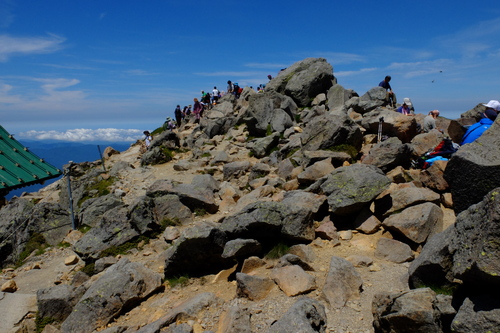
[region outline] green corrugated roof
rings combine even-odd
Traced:
[[[0,125],[0,196],[6,195],[9,191],[31,185],[41,183],[46,180],[60,176],[63,173],[58,169],[37,156],[21,144]]]

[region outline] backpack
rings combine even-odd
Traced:
[[[430,150],[416,160],[411,162],[414,168],[425,169],[429,168],[433,163],[434,161],[439,160],[448,160],[458,149],[457,147],[450,138],[444,138],[436,147]]]

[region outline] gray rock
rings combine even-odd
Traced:
[[[328,203],[332,212],[341,215],[348,215],[356,212],[366,206],[378,195],[389,186],[390,180],[383,174],[381,170],[373,166],[361,164],[354,164],[354,165],[338,168],[331,173],[321,185],[321,189],[328,197]]]
[[[420,188],[413,186],[402,185],[393,190],[389,190],[385,195],[381,196],[375,200],[375,212],[378,216],[382,216],[386,217],[396,212],[400,212],[404,209],[411,206],[421,204],[427,202],[431,202],[439,206],[440,199],[440,195],[432,190],[425,188]]]
[[[380,238],[377,243],[377,246],[375,252],[375,257],[383,259],[397,263],[401,263],[406,262],[412,260],[414,256],[410,247],[406,244],[402,242],[392,239],[384,238]]]
[[[406,208],[400,213],[391,215],[382,222],[385,228],[403,236],[418,244],[422,244],[427,240],[429,236],[442,231],[444,214],[440,207],[432,203],[429,202]]]
[[[267,164],[263,163],[257,163],[252,166],[249,178],[250,181],[256,179],[261,178],[266,176],[271,172],[271,168]]]
[[[159,333],[164,328],[169,326],[176,321],[181,321],[194,320],[199,313],[204,309],[213,305],[216,305],[219,301],[217,297],[212,293],[206,292],[197,295],[187,300],[174,308],[165,315],[152,323],[142,327],[139,330],[135,331],[128,330],[127,333],[137,332],[138,333]]]
[[[292,246],[291,246],[288,252],[290,254],[292,254],[296,255],[306,262],[312,262],[316,259],[316,255],[312,249],[308,246],[304,244],[297,244]]]
[[[384,293],[375,295],[372,306],[374,318],[373,325],[376,333],[408,332],[409,333],[442,333],[443,329],[440,322],[440,313],[435,309],[436,295],[430,288],[424,288],[395,294]]]
[[[270,326],[266,333],[288,333],[292,332],[311,333],[325,333],[327,326],[327,318],[324,306],[316,300],[304,297],[299,299],[281,318]]]
[[[251,165],[252,164],[248,161],[236,161],[238,162],[233,162],[225,164],[223,167],[223,175],[224,175],[223,179],[226,181],[230,180],[234,178],[238,178],[242,176],[250,169]]]
[[[333,308],[340,308],[345,306],[346,302],[352,299],[359,297],[363,282],[359,273],[358,273],[351,262],[339,257],[332,257],[328,273],[322,292],[323,296]]]
[[[202,207],[207,213],[214,213],[218,211],[218,206],[215,202],[213,193],[210,189],[202,188],[192,184],[180,184],[167,179],[168,180],[159,179],[149,187],[146,192],[146,196],[152,197],[156,197],[168,194],[173,194],[177,195],[182,203],[193,211]]]
[[[94,272],[95,274],[99,273],[103,271],[107,268],[117,263],[118,261],[118,259],[114,257],[110,256],[106,256],[108,257],[101,258],[95,261]]]
[[[194,176],[192,181],[191,184],[197,188],[206,189],[208,189],[214,192],[218,191],[220,187],[220,184],[212,175],[208,174],[199,174]]]
[[[281,257],[278,262],[275,266],[277,268],[294,265],[296,265],[307,271],[314,271],[314,268],[308,264],[308,263],[298,256],[290,253],[288,253]]]
[[[258,241],[250,239],[234,239],[236,240],[231,240],[226,243],[222,255],[223,258],[233,258],[246,256],[257,255],[261,253],[262,249],[261,245]]]
[[[110,176],[115,177],[116,177],[125,170],[134,169],[134,166],[131,164],[125,161],[120,160],[116,162],[115,162],[109,171]],[[118,154],[120,154],[119,151]]]
[[[275,91],[292,97],[299,107],[309,106],[311,102],[318,94],[327,92],[335,81],[333,74],[333,67],[327,63],[326,59],[320,58],[308,58],[292,65],[281,72],[267,84],[266,91]]]
[[[331,164],[335,167],[340,167],[346,162],[350,162],[352,159],[350,155],[345,152],[341,152],[324,150],[319,150],[315,151],[303,151],[305,165],[306,167],[312,165],[317,162],[322,160],[329,159],[331,160]]]
[[[359,120],[359,124],[367,130],[365,134],[378,134],[380,118],[384,118],[381,134],[399,138],[404,143],[409,143],[417,135],[417,123],[414,117],[407,116],[400,113],[389,110],[381,109],[377,109],[363,115],[363,117]]]
[[[341,145],[350,145],[359,150],[362,144],[362,134],[360,129],[346,114],[340,115],[325,114],[314,118],[308,124],[301,136],[301,140],[304,150],[314,151],[317,150],[322,150]]]
[[[237,303],[235,304],[231,304],[225,311],[220,318],[218,332],[221,333],[252,333],[251,324],[251,314],[249,310],[245,307],[243,307]]]
[[[96,227],[91,229],[80,239],[73,245],[73,250],[85,260],[99,258],[101,252],[113,246],[117,246],[123,244],[140,234],[135,230],[127,219],[128,210],[124,207],[117,207],[105,213]]]
[[[291,265],[289,266],[277,267],[272,270],[271,277],[285,294],[290,297],[299,295],[304,294],[316,289],[316,284],[315,277],[305,272],[300,266],[296,265]]]
[[[343,107],[346,102],[351,98],[358,95],[350,89],[347,90],[342,86],[338,84],[334,84],[328,91],[327,95],[328,103],[328,110],[332,110],[339,107]]]
[[[212,274],[224,269],[231,267],[235,264],[232,259],[227,259],[222,257],[224,246],[226,239],[224,233],[215,226],[208,223],[200,223],[184,230],[180,238],[174,241],[173,246],[169,247],[162,255],[165,261],[165,276],[167,277],[187,275],[192,276],[200,276],[204,274]]]
[[[408,144],[403,144],[396,136],[382,142],[378,143],[371,148],[368,154],[363,159],[361,163],[373,165],[379,167],[382,171],[386,172],[397,166],[402,166],[405,168],[409,168],[411,155],[411,150]]]
[[[279,140],[280,136],[279,133],[274,133],[270,135],[263,138],[260,138],[256,139],[252,142],[253,144],[251,148],[250,148],[256,158],[262,158],[269,154],[271,150],[272,149],[278,145]]]
[[[62,284],[49,288],[37,290],[37,304],[38,312],[37,314],[39,318],[50,318],[62,322],[70,315],[74,307],[78,302],[80,298],[84,294],[85,290],[83,287],[78,288],[76,287]]]
[[[113,318],[120,313],[122,309],[129,307],[134,303],[146,298],[158,288],[161,286],[161,276],[154,272],[137,263],[132,263],[127,259],[122,259],[116,264],[109,268],[98,280],[93,283],[81,298],[74,308],[74,310],[62,324],[61,329],[62,332],[80,332],[85,333],[107,324]]]
[[[310,166],[309,166],[302,172],[297,176],[299,183],[303,185],[310,185],[319,179],[332,172],[336,168],[332,164],[332,159],[326,159],[317,162]]]
[[[493,189],[500,186],[500,177],[498,177],[500,170],[500,137],[500,120],[497,119],[485,133],[475,141],[460,148],[449,161],[444,174],[444,177],[450,186],[454,204],[454,209],[457,214],[466,209],[471,205],[480,202],[486,194]]]
[[[177,195],[171,194],[156,197],[153,199],[154,203],[153,213],[154,219],[158,224],[163,225],[164,222],[168,220],[176,223],[177,221],[184,225],[192,221],[193,215],[190,209],[181,202],[180,198]]]
[[[480,296],[476,295],[472,298],[466,298],[453,319],[451,326],[452,332],[462,333],[471,332],[498,332],[500,325],[500,303],[497,298],[490,295],[486,296],[482,295]]]
[[[238,297],[242,298],[246,298],[254,301],[264,299],[269,293],[275,285],[271,279],[242,273],[236,273],[237,292],[236,292]]]

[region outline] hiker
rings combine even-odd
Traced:
[[[216,105],[218,101],[220,93],[216,86],[214,86],[212,97],[212,101],[213,105]]]
[[[192,105],[189,105],[187,110],[186,113],[187,116],[190,116],[192,111]]]
[[[166,120],[163,125],[164,130],[172,130],[176,128],[176,125],[174,121],[169,117],[167,117]]]
[[[424,118],[423,125],[423,130],[426,134],[427,133],[434,129],[437,129],[436,124],[436,119],[439,115],[440,114],[438,110],[433,110],[428,113],[428,115]]]
[[[397,112],[402,114],[405,115],[413,115],[410,109],[406,103],[403,103],[397,110]]]
[[[382,80],[379,84],[379,86],[384,88],[386,91],[386,101],[391,107],[395,107],[397,102],[396,101],[396,97],[389,82],[391,81],[391,76],[386,76],[383,81]]]
[[[177,127],[179,127],[181,126],[182,118],[182,112],[180,108],[180,104],[179,106],[178,104],[174,112],[175,120],[176,118]]]
[[[482,115],[484,117],[477,123],[469,127],[469,128],[463,137],[461,144],[462,145],[470,143],[474,141],[482,135],[494,122],[498,115],[497,111],[493,108],[486,105],[484,105],[488,107]],[[498,105],[500,110],[500,102]]]
[[[150,146],[153,139],[153,138],[150,133],[150,132],[146,130],[142,133],[145,135],[144,144],[145,142],[145,149],[148,150]]]
[[[403,100],[403,104],[404,102],[408,107],[410,110],[411,114],[415,114],[415,110],[410,98],[404,98]]]
[[[182,120],[185,120],[188,107],[186,106],[185,106],[182,111]]]
[[[206,108],[210,110],[212,106],[211,101],[211,97],[210,93],[206,93],[203,99],[203,102]],[[203,116],[202,114],[201,116]]]
[[[200,116],[202,112],[202,106],[200,102],[199,102],[197,98],[194,98],[193,114],[195,115],[195,123],[199,123],[200,119]]]
[[[270,75],[267,76],[269,80],[272,80],[272,76]]]
[[[234,96],[238,99],[240,96],[243,90],[239,85],[238,83],[234,83],[233,86],[233,92]]]
[[[230,80],[228,80],[227,83],[227,93],[230,94],[234,93],[234,86]]]

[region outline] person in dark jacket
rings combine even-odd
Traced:
[[[395,107],[397,102],[396,100],[396,96],[392,89],[392,88],[389,82],[391,81],[391,76],[386,76],[383,81],[381,81],[378,85],[386,90],[386,101],[391,107]]]
[[[461,145],[467,144],[473,142],[483,134],[494,122],[497,116],[497,112],[491,108],[487,108],[483,115],[483,118],[477,123],[469,127],[469,128],[463,137]]]
[[[175,117],[178,129],[181,125],[182,119],[183,114],[179,104],[177,106],[174,112]]]

